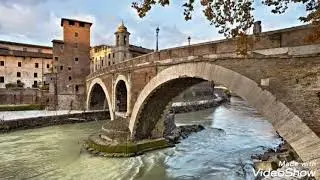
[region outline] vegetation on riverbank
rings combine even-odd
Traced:
[[[0,105],[0,111],[19,111],[36,110],[43,110],[45,108],[44,105],[36,104],[21,104],[19,105]]]

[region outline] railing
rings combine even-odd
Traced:
[[[215,54],[234,53],[237,48],[237,41],[233,39],[225,39],[223,40],[213,41],[191,45],[172,48],[162,50],[158,52],[155,52],[133,58],[127,60],[110,66],[107,66],[94,72],[90,74],[87,78],[91,78],[103,73],[112,71],[120,69],[133,67],[139,64],[147,63],[151,63],[157,61],[176,58],[181,58],[191,56],[201,56],[211,54]],[[277,48],[282,47],[307,45],[312,43],[304,41],[304,38],[294,38],[296,37],[300,37],[309,33],[312,33],[312,30],[316,27],[309,25],[302,25],[304,26],[299,26],[275,31],[265,32],[258,35],[252,36],[254,41],[253,43],[252,50],[265,49]]]

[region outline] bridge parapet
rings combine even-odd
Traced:
[[[104,73],[119,69],[132,67],[141,64],[151,63],[155,61],[167,60],[168,59],[181,58],[191,56],[202,56],[216,54],[226,54],[235,53],[237,49],[237,40],[233,39],[225,39],[221,40],[213,41],[208,42],[185,46],[177,47],[166,49],[156,52],[151,53],[141,56],[129,59],[125,61],[109,66],[107,66],[95,72],[90,74],[86,79],[90,79]],[[258,35],[251,35],[253,42],[248,48],[249,51],[260,50],[273,49],[286,47],[290,47],[303,46],[312,44],[312,42],[307,42],[304,37],[309,34],[313,31],[315,27],[311,25],[304,25],[290,28],[273,31],[265,32]]]

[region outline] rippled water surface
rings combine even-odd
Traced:
[[[280,142],[270,124],[253,109],[240,99],[233,98],[231,103],[217,108],[196,112],[176,115],[176,123],[181,124],[202,124],[207,128],[203,131],[192,135],[173,148],[151,152],[139,157],[113,159],[93,156],[85,152],[80,151],[81,142],[94,132],[100,129],[103,122],[94,122],[79,124],[57,126],[21,131],[0,135],[0,179],[81,179],[85,180],[89,179],[122,180],[132,179],[143,180],[154,180],[193,179],[209,180],[240,179],[252,179],[250,167],[242,165],[252,163],[250,158],[251,154],[262,153],[267,149],[277,146]]]

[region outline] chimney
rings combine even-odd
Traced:
[[[261,21],[257,21],[255,22],[254,23],[253,30],[253,34],[256,35],[260,34],[262,31],[261,25]]]

